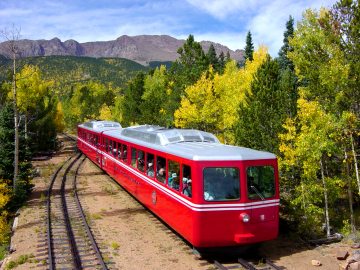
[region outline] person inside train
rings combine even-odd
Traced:
[[[152,178],[154,177],[154,170],[153,163],[149,163],[148,166],[147,171],[147,175]]]
[[[173,173],[172,173],[170,178],[169,176],[168,183],[169,187],[170,187],[176,190],[179,190],[179,179],[177,175],[177,173]]]
[[[183,188],[183,193],[184,195],[189,197],[190,199],[192,196],[192,182],[191,180],[187,180],[186,186],[184,190]]]
[[[215,185],[214,193],[216,200],[221,200],[226,198],[226,190],[225,192],[223,184],[219,181],[217,182],[216,183],[216,187]]]
[[[160,168],[157,175],[157,180],[158,180],[163,183],[165,184],[166,180],[166,173],[164,168]]]
[[[204,199],[207,201],[213,201],[215,199],[215,195],[213,190],[210,184],[210,182],[205,180],[204,183]]]

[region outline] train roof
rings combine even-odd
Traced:
[[[116,138],[147,147],[153,149],[192,160],[247,160],[270,159],[277,159],[274,154],[242,147],[221,144],[217,138],[212,133],[189,129],[178,129],[174,128],[170,129],[157,126],[142,125],[140,126],[134,126],[117,130],[113,130],[105,131],[103,134]]]
[[[100,133],[103,131],[111,129],[117,129],[122,128],[120,123],[110,121],[94,120],[89,120],[91,121],[87,121],[80,125],[78,126],[80,127],[91,130],[95,132]]]

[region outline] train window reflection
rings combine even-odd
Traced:
[[[249,199],[263,199],[273,197],[275,196],[275,174],[273,166],[251,166],[246,168],[247,178],[247,191]]]
[[[240,199],[240,190],[239,169],[234,167],[213,167],[211,168],[205,168],[203,171],[204,195],[204,199],[207,201],[231,201]]]

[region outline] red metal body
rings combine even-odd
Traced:
[[[279,222],[279,187],[277,160],[273,159],[263,160],[223,160],[219,161],[215,160],[207,161],[185,159],[180,157],[136,144],[107,135],[103,132],[94,132],[78,127],[78,146],[81,151],[105,171],[134,196],[187,240],[195,247],[213,247],[238,246],[270,240],[277,238]],[[178,162],[181,166],[185,164],[191,167],[193,187],[192,192],[192,198],[187,197],[179,191],[172,189],[135,168],[130,165],[130,154],[125,162],[120,160],[104,150],[104,138],[127,146],[128,152],[131,147]],[[210,202],[204,200],[203,173],[204,168],[213,167],[235,167],[239,169],[240,175],[240,199],[235,201],[218,201]],[[247,195],[246,170],[247,166],[259,166],[266,165],[273,166],[275,170],[275,185],[276,193],[274,197],[263,200],[250,200]],[[250,216],[250,222],[243,222],[241,214],[245,213]],[[99,136],[99,142],[89,141],[89,136]],[[90,133],[94,135],[84,135]]]

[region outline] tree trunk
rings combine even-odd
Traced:
[[[347,152],[346,145],[344,142],[345,161],[346,165],[346,169],[348,186],[349,203],[350,209],[350,213],[351,231],[354,232],[355,230],[355,223],[353,211],[353,203],[351,189],[351,184],[349,168]]]
[[[327,230],[327,235],[329,238],[330,234],[330,228],[329,219],[328,202],[328,196],[327,191],[325,178],[323,164],[321,158],[320,160],[321,170],[323,185],[324,190],[325,206],[325,218]]]
[[[360,184],[359,175],[357,161],[356,154],[354,148],[354,144],[353,140],[352,133],[350,133],[351,139],[352,151],[354,159],[355,166],[356,172],[357,181],[359,190],[359,196],[360,194]]]
[[[15,131],[14,160],[14,171],[13,190],[15,193],[16,189],[19,171],[19,120],[17,104],[17,98],[16,77],[16,55],[14,52],[14,56],[13,63],[14,61],[13,70],[13,82],[14,102],[13,101],[14,109],[14,127]]]

